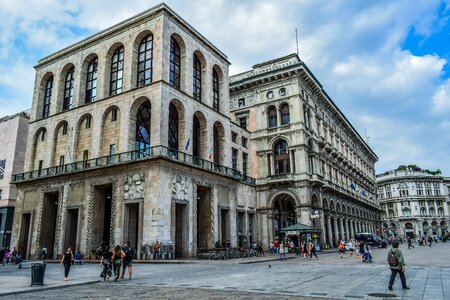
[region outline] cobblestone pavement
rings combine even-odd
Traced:
[[[244,262],[259,262],[243,264],[244,260],[216,261],[200,261],[196,263],[166,264],[135,264],[133,279],[115,282],[63,287],[67,285],[97,281],[101,267],[97,264],[78,266],[71,270],[69,283],[63,283],[62,268],[56,265],[49,265],[46,275],[47,288],[58,287],[51,290],[33,290],[27,287],[17,287],[17,278],[29,281],[29,270],[10,269],[7,273],[0,266],[0,293],[21,290],[26,290],[33,293],[5,295],[5,299],[146,299],[189,299],[193,298],[200,299],[271,299],[275,298],[286,299],[309,299],[314,298],[337,299],[450,299],[450,244],[440,243],[431,247],[418,247],[408,250],[406,245],[401,245],[407,265],[406,279],[411,290],[403,291],[398,278],[394,284],[394,292],[387,289],[390,272],[386,262],[387,249],[373,249],[374,262],[370,264],[362,263],[358,257],[340,259],[338,252],[319,255],[319,261],[299,258],[282,261],[270,261],[274,256],[269,255],[265,258],[249,259]]]

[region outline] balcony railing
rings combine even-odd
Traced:
[[[153,159],[158,158],[163,158],[189,165],[234,179],[250,185],[255,185],[255,179],[251,177],[242,174],[240,171],[205,160],[164,146],[156,146],[143,150],[137,150],[86,160],[47,168],[23,173],[16,174],[12,176],[12,183],[16,183],[33,180],[79,172],[87,170],[91,170],[133,162]]]

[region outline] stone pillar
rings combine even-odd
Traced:
[[[333,247],[333,241],[332,230],[331,219],[330,215],[327,215],[327,229],[328,241],[329,247]]]
[[[350,239],[354,239],[355,238],[354,227],[354,220],[349,219],[351,220],[349,220],[350,234]]]
[[[322,210],[322,212],[320,216],[320,226],[322,230],[321,238],[322,246],[322,248],[325,243],[326,245],[327,240],[326,233],[325,216],[325,215]]]
[[[338,243],[336,242],[339,241],[338,228],[337,220],[337,216],[334,216],[333,219],[334,236],[334,243]]]
[[[342,240],[346,239],[344,237],[344,232],[343,217],[340,217],[339,219],[339,223],[340,233],[339,235],[341,240]]]
[[[360,233],[361,232],[360,221],[357,221],[356,223],[357,233]]]
[[[346,239],[350,240],[348,239],[350,239],[349,228],[349,220],[347,217],[345,220],[345,235]]]
[[[303,208],[298,208],[296,209],[297,215],[297,220],[300,220],[299,224],[300,223],[310,226],[312,226],[312,224],[310,216],[311,213],[310,208],[306,207],[301,207]]]

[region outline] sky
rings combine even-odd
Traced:
[[[166,0],[167,4],[204,36],[225,53],[231,63],[230,74],[236,74],[250,69],[255,64],[296,52],[295,28],[298,32],[300,57],[315,75],[325,90],[361,135],[368,138],[368,143],[380,159],[376,164],[376,174],[394,169],[403,164],[415,164],[424,169],[440,169],[446,177],[450,174],[450,0],[381,0],[377,1],[341,0],[285,0],[281,1],[251,0]],[[0,0],[0,117],[13,114],[31,107],[35,73],[33,67],[39,59],[151,7],[160,1],[140,0]]]

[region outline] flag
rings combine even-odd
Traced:
[[[213,148],[212,146],[209,152],[209,160],[211,160],[212,156]]]
[[[190,142],[190,138],[189,138],[185,146],[185,151],[188,151],[189,146]]]
[[[352,182],[351,181],[350,187],[351,189],[356,190],[356,185]]]

